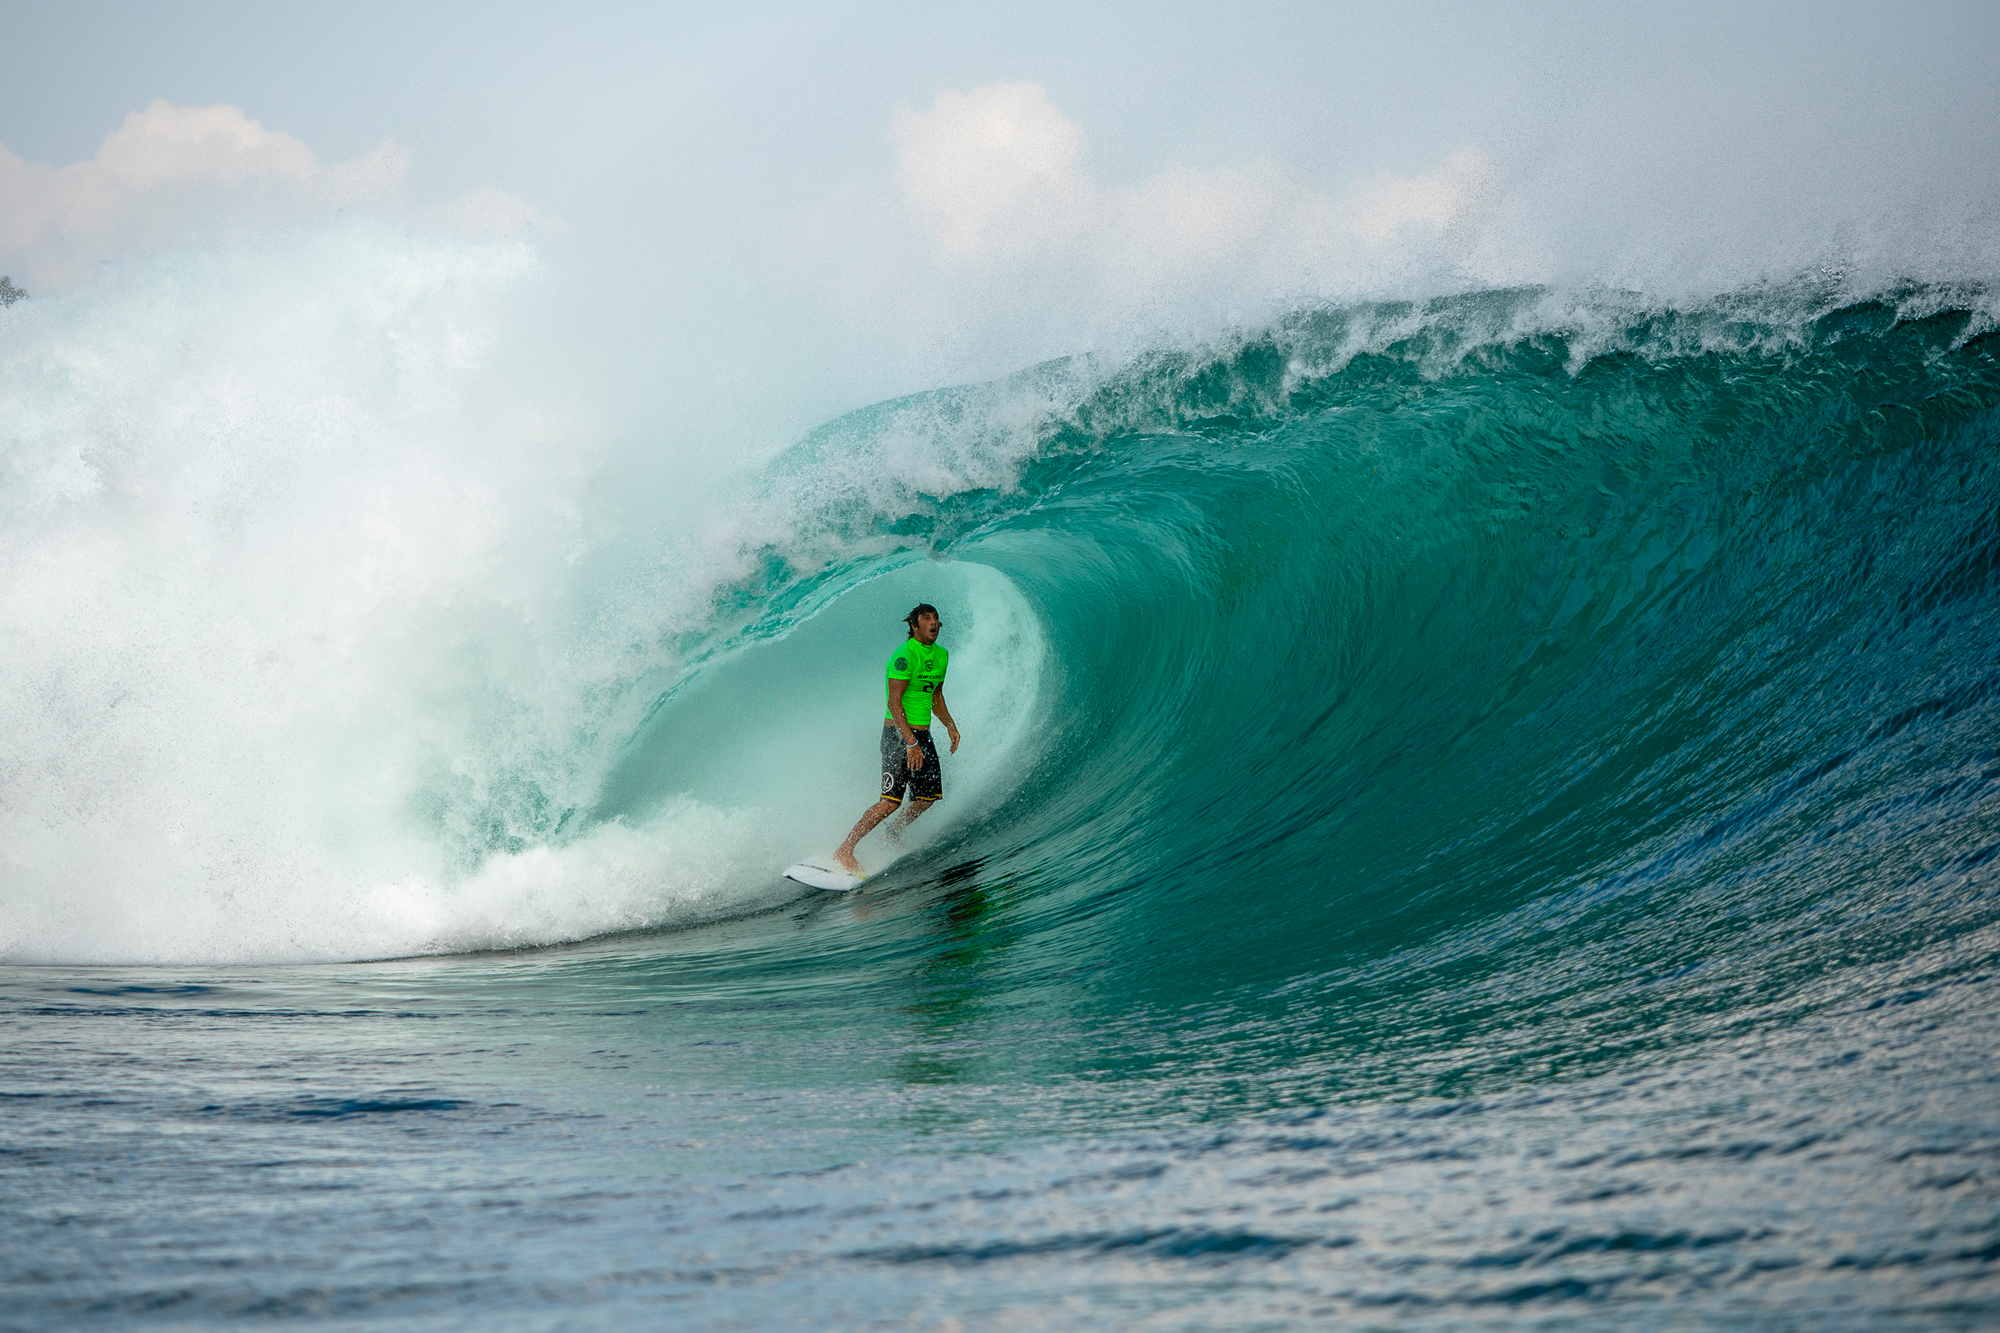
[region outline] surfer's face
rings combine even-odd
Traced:
[[[914,623],[913,634],[918,642],[927,646],[936,643],[941,626],[941,621],[938,615],[931,613],[925,613],[917,617]]]

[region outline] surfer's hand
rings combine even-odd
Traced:
[[[959,745],[960,739],[958,731],[955,727],[949,728],[950,736],[950,741],[949,752],[955,753]]]
[[[920,745],[912,744],[905,747],[907,756],[909,752],[914,752],[914,759],[907,760],[907,765],[912,772],[921,770],[925,758]]]

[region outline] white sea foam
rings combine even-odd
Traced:
[[[549,405],[571,399],[527,373],[513,300],[537,274],[534,252],[517,242],[417,242],[367,227],[336,225],[235,251],[170,257],[0,314],[0,734],[0,959],[109,961],[334,959],[541,942],[736,912],[770,898],[781,857],[823,840],[867,802],[873,758],[820,809],[796,792],[721,803],[682,793],[675,775],[613,822],[593,823],[588,812],[650,689],[678,674],[672,638],[702,629],[715,588],[812,525],[790,515],[811,496],[683,504],[707,515],[698,528],[665,533],[621,531],[633,511],[602,494],[621,463],[602,423]],[[964,570],[969,615],[1031,667],[1036,634],[1017,598]],[[969,721],[1021,716],[1018,699],[982,698],[968,675],[960,708]],[[682,477],[740,476],[740,459],[683,459]],[[909,459],[909,485],[938,486],[936,459]],[[797,731],[801,718],[780,708],[764,721]]]

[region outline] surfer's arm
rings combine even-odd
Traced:
[[[932,705],[934,714],[943,720],[948,730],[950,738],[950,751],[955,753],[959,743],[959,732],[946,704],[941,685],[932,697]]]
[[[888,683],[888,709],[890,720],[902,735],[906,748],[915,747],[917,743],[914,729],[907,720],[903,701],[909,682],[901,679],[891,679]]]

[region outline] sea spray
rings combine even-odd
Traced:
[[[0,764],[0,847],[6,857],[0,955],[13,960],[335,959],[546,942],[748,911],[771,900],[771,867],[822,839],[874,782],[865,762],[828,779],[807,820],[781,786],[725,809],[681,799],[696,780],[675,770],[652,774],[644,809],[616,818],[592,813],[656,690],[724,644],[733,587],[789,541],[790,570],[892,545],[826,528],[815,493],[679,500],[705,517],[691,529],[631,533],[597,494],[607,470],[606,423],[552,406],[553,390],[516,376],[517,293],[538,279],[533,250],[516,243],[413,242],[359,226],[294,236],[232,253],[190,253],[103,278],[58,300],[10,309],[0,333],[6,469],[0,491],[0,628],[10,648],[0,707],[10,742]],[[990,579],[962,607],[957,633],[975,632],[983,601],[989,630],[1032,644],[1023,611]],[[1024,685],[1000,687],[993,705],[1030,695],[1039,670],[1026,648]],[[986,730],[986,762],[1017,729],[1009,711]],[[976,678],[956,689],[968,718],[986,720]],[[879,654],[866,636],[843,672]],[[846,722],[866,731],[866,702]]]

